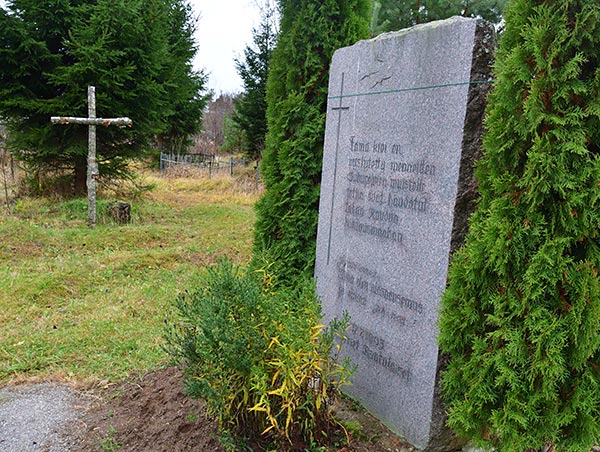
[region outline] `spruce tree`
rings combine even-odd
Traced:
[[[235,60],[237,70],[243,82],[244,91],[236,101],[232,118],[245,136],[243,152],[249,158],[255,160],[260,159],[265,143],[265,138],[267,131],[266,108],[267,110],[266,90],[271,56],[276,43],[277,34],[274,22],[275,11],[268,7],[263,11],[260,26],[253,30],[253,45],[246,46],[244,50],[244,60]]]
[[[489,99],[483,157],[476,171],[481,197],[464,247],[454,256],[449,275],[449,285],[442,303],[440,345],[450,360],[441,385],[449,413],[448,423],[456,432],[503,451],[521,451],[555,445],[556,450],[584,451],[600,441],[600,201],[600,11],[597,0],[513,0],[506,10],[506,29],[501,39],[495,70],[495,87]]]
[[[166,13],[166,22],[168,26],[167,44],[168,48],[168,62],[163,68],[159,81],[165,88],[166,97],[168,101],[165,110],[163,110],[162,129],[159,135],[162,141],[163,148],[172,153],[185,153],[192,142],[192,137],[200,132],[202,115],[205,107],[210,99],[210,95],[205,88],[208,77],[202,72],[193,69],[193,60],[197,51],[194,35],[196,30],[196,22],[191,6],[187,0],[165,0]]]
[[[87,129],[80,126],[55,127],[50,123],[49,116],[87,116],[87,85],[97,86],[97,116],[128,116],[134,120],[132,129],[98,128],[98,155],[101,174],[116,176],[124,175],[129,159],[144,155],[156,135],[179,136],[196,131],[206,99],[203,95],[204,75],[191,70],[191,60],[195,52],[192,40],[193,26],[189,7],[184,0],[93,0],[9,0],[7,9],[1,8],[0,20],[0,115],[9,119],[11,145],[17,157],[38,172],[56,171],[73,173],[75,192],[85,192]]]
[[[268,132],[261,167],[266,192],[257,205],[257,220],[255,232],[255,258],[259,265],[273,265],[272,270],[283,282],[289,282],[301,274],[312,275],[315,257],[316,235],[327,96],[329,66],[334,50],[352,44],[368,35],[368,19],[370,12],[368,0],[280,0],[281,20],[279,40],[273,54],[267,87],[267,110]]]

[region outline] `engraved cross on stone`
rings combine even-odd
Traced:
[[[113,125],[122,127],[127,126],[131,126],[132,121],[129,117],[113,118],[96,118],[96,110],[95,87],[89,85],[88,90],[88,118],[70,117],[51,117],[52,124],[83,124],[89,126],[88,143],[87,174],[88,206],[88,225],[94,227],[96,223],[96,189],[95,178],[99,175],[98,166],[96,160],[96,126],[101,125],[108,126]]]
[[[345,73],[342,71],[341,78],[341,82],[339,98],[338,106],[332,107],[331,109],[338,112],[338,118],[336,134],[335,157],[334,166],[333,183],[329,223],[329,231],[327,253],[327,265],[329,265],[330,259],[330,255],[333,219],[334,204],[338,161],[340,134],[341,129],[342,113],[345,111],[349,110],[350,106],[343,106],[342,104],[344,96],[344,81]]]

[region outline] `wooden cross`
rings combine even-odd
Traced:
[[[94,227],[96,223],[96,188],[95,179],[99,175],[98,166],[96,160],[96,126],[101,125],[108,126],[112,125],[121,126],[129,126],[133,123],[129,117],[115,118],[96,118],[96,110],[95,87],[89,85],[88,90],[88,118],[70,117],[51,117],[52,124],[83,124],[89,126],[88,145],[87,174],[88,206],[88,225]]]

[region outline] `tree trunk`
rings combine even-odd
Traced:
[[[87,163],[85,157],[79,157],[75,160],[74,175],[74,191],[75,195],[80,196],[86,195],[87,191],[87,183],[86,185],[87,177]]]

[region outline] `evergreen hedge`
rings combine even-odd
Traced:
[[[600,281],[597,274],[600,266],[600,10],[597,0],[513,0],[506,10],[506,28],[500,43],[495,70],[495,88],[489,100],[483,158],[477,169],[481,198],[464,248],[455,255],[449,274],[449,286],[442,302],[440,347],[451,359],[441,382],[449,413],[448,423],[455,431],[503,451],[519,451],[551,445],[560,450],[585,451],[600,440]]]
[[[282,15],[278,43],[273,53],[267,85],[267,118],[268,130],[261,168],[265,185],[265,194],[257,205],[257,221],[255,231],[255,260],[264,259],[283,282],[292,280],[301,274],[312,276],[315,257],[317,223],[329,70],[330,62],[335,49],[353,44],[368,35],[370,0],[279,0]],[[265,266],[261,261],[257,267]]]

